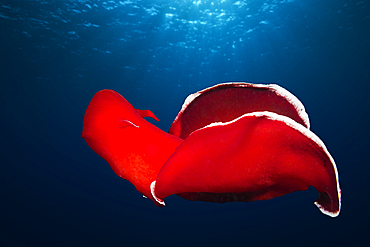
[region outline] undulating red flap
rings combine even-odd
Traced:
[[[162,199],[173,194],[177,194],[189,200],[198,200],[216,202],[266,200],[295,191],[306,190],[310,186],[315,187],[319,193],[319,198],[316,203],[322,212],[331,216],[338,215],[340,208],[340,191],[337,170],[335,163],[322,141],[312,132],[302,125],[285,116],[269,112],[254,112],[243,116],[230,122],[210,125],[192,133],[177,149],[162,168],[152,186],[152,192],[159,203],[163,203]]]
[[[266,85],[262,84],[240,83],[223,83],[203,90],[188,96],[183,105],[181,110],[175,119],[169,131],[172,134],[184,139],[192,132],[209,124],[217,122],[227,122],[239,117],[247,113],[262,111],[267,111],[290,117],[297,122],[309,128],[309,121],[308,116],[302,103],[293,94],[281,87],[274,84]]]

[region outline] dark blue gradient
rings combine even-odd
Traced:
[[[53,0],[6,0],[0,2],[0,108],[1,112],[0,127],[0,196],[0,246],[252,246],[367,246],[370,241],[368,234],[369,174],[370,4],[366,1],[338,0],[334,1],[272,0],[216,0],[210,1],[174,0],[130,0],[126,1],[76,0],[63,1]],[[258,83],[276,83],[292,92],[303,102],[311,120],[311,128],[324,142],[337,163],[342,191],[342,211],[338,218],[331,218],[322,214],[313,204],[318,195],[314,188],[262,202],[218,204],[186,201],[174,195],[166,199],[167,207],[158,208],[149,200],[142,197],[129,182],[117,177],[107,163],[89,148],[81,136],[84,113],[93,95],[101,89],[113,89],[123,95],[135,108],[151,110],[161,121],[155,124],[163,130],[168,130],[187,95],[215,84],[228,81],[246,81]]]

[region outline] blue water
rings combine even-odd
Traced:
[[[369,147],[370,19],[369,1],[333,0],[329,1],[277,0],[197,0],[156,0],[92,1],[4,0],[0,2],[0,76],[1,141],[0,186],[0,246],[252,246],[283,245],[290,246],[366,246],[370,241],[368,234],[369,211]],[[156,125],[167,132],[187,95],[218,83],[228,81],[242,81],[279,84],[293,93],[303,102],[310,117],[312,129],[324,142],[337,163],[342,191],[342,213],[335,219],[321,214],[313,204],[318,194],[313,187],[304,192],[296,192],[270,201],[218,204],[187,201],[175,196],[167,198],[167,207],[158,208],[149,200],[142,197],[131,184],[115,175],[107,163],[89,148],[81,136],[84,111],[95,93],[104,88],[116,90],[137,108],[152,110],[160,120]]]

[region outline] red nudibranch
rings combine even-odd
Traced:
[[[102,90],[94,96],[86,111],[83,126],[83,137],[91,148],[108,162],[117,175],[130,181],[138,191],[154,201],[157,206],[165,205],[163,199],[170,195],[176,194],[185,199],[215,202],[247,201],[266,200],[296,191],[305,190],[312,185],[319,193],[319,198],[315,203],[322,213],[334,217],[339,214],[341,206],[341,194],[336,164],[324,144],[309,128],[309,120],[303,105],[294,95],[277,85],[266,85],[246,83],[224,83],[203,90],[188,97],[170,129],[169,133],[162,131],[142,118],[151,117],[158,120],[150,110],[136,110],[119,94],[111,90]]]

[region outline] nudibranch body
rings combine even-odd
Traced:
[[[176,194],[186,199],[214,202],[249,201],[266,200],[313,186],[319,193],[319,198],[315,203],[324,214],[334,217],[339,214],[341,206],[341,194],[336,164],[322,141],[309,129],[310,123],[303,105],[294,95],[277,85],[266,85],[246,83],[224,83],[203,90],[188,97],[172,125],[168,134],[146,121],[143,117],[151,117],[158,120],[150,110],[137,110],[119,94],[111,90],[102,90],[94,96],[86,111],[85,115],[82,135],[90,147],[110,164],[116,174],[134,184],[137,190],[152,200],[159,206],[164,205],[163,199],[169,195]]]
[[[109,163],[114,172],[119,176],[130,181],[136,188],[140,192],[146,197],[153,199],[150,190],[150,185],[152,181],[156,179],[158,172],[166,161],[173,153],[182,140],[159,129],[142,118],[145,117],[151,117],[157,119],[151,111],[147,110],[137,110],[120,95],[116,92],[111,90],[103,90],[95,94],[86,111],[84,119],[82,136],[93,150]]]

